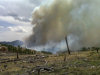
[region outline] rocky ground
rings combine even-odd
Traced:
[[[67,55],[66,53],[66,60],[64,60],[65,54],[57,54],[53,55],[52,53],[52,55],[44,54],[26,55],[20,55],[18,60],[17,58],[16,60],[16,54],[12,53],[0,53],[0,75],[100,75],[100,53],[96,53],[95,51],[87,51],[83,52],[72,52],[71,55]]]

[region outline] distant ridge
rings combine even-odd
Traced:
[[[20,46],[24,45],[24,42],[19,40],[16,40],[14,41],[9,42],[5,41],[0,42],[0,44],[4,44],[16,46]]]

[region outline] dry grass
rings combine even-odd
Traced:
[[[25,58],[29,57],[30,58],[35,58],[35,55],[20,55],[20,59],[23,59],[23,60],[19,61],[15,62],[1,63],[0,66],[0,75],[6,75],[6,73],[10,73],[10,75],[16,75],[18,73],[20,75],[24,75],[22,74],[26,73],[26,75],[30,75],[29,74],[25,72],[29,70],[30,70],[36,66],[40,66],[38,65],[53,67],[54,69],[54,71],[49,73],[50,72],[41,72],[41,75],[68,75],[66,74],[71,75],[99,75],[100,73],[100,52],[99,54],[94,51],[86,51],[82,52],[72,52],[71,55],[66,54],[66,61],[64,61],[65,54],[49,55],[46,57],[40,60],[36,61],[33,63],[26,62],[24,61]],[[0,56],[0,59],[14,59],[16,58],[15,54],[7,54],[4,56]],[[5,70],[4,65],[7,65],[7,67]],[[34,73],[31,75],[36,75],[38,74],[34,74]],[[44,56],[46,55],[40,54]]]

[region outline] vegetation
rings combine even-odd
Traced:
[[[41,51],[41,53],[46,54],[53,54],[51,52],[43,51]]]
[[[29,49],[20,47],[21,46],[16,47],[11,45],[1,44],[1,46],[6,46],[8,48],[8,52],[10,52],[22,54],[35,54],[36,52]]]
[[[87,47],[89,48],[84,47],[80,50],[82,51],[86,51],[90,50],[95,51],[98,53],[99,53],[100,47]]]
[[[66,61],[63,61],[64,56],[63,54],[61,55],[48,55],[48,58],[47,56],[46,58],[44,54],[43,56],[45,57],[42,58],[41,59],[42,55],[40,53],[39,57],[40,56],[38,59],[37,57],[39,56],[30,55],[21,55],[20,58],[24,60],[20,60],[15,62],[1,63],[0,66],[0,75],[38,75],[38,72],[37,71],[33,71],[33,69],[37,66],[41,66],[39,65],[50,67],[52,67],[53,70],[49,72],[47,71],[42,71],[41,69],[40,75],[99,75],[100,73],[100,54],[99,54],[94,51],[85,51],[83,52],[72,52],[71,55],[66,54]],[[16,56],[12,55],[10,57],[8,54],[7,56],[3,57],[5,56],[1,56],[1,58],[7,58],[14,59],[12,58]],[[30,63],[29,60],[30,59],[31,62]],[[36,62],[32,62],[33,61],[31,60],[35,61]],[[45,61],[47,62],[42,62]],[[7,68],[6,66],[7,64]]]
[[[44,51],[33,53],[31,54],[30,50],[25,48],[19,47],[21,46],[16,47],[9,45],[3,45],[1,46],[6,46],[11,53],[8,53],[4,54],[0,53],[0,75],[99,75],[100,73],[100,57],[99,48],[97,49],[98,48],[93,47],[91,48],[87,48],[86,47],[87,51],[85,50],[84,50],[85,48],[83,48],[83,51],[73,52],[71,52],[70,56],[67,52],[67,51],[61,53],[60,51],[58,54],[53,54],[49,52]],[[15,60],[16,56],[16,54],[14,54],[18,51],[20,54],[20,60]],[[43,67],[44,69],[40,70],[39,70],[42,65],[42,69]],[[63,57],[67,56],[66,57],[66,58]],[[38,74],[38,69],[39,71],[39,72]],[[43,70],[45,69],[46,69],[47,70]],[[51,69],[50,71],[48,70]],[[98,49],[98,53],[97,52]]]

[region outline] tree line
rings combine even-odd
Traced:
[[[99,53],[100,47],[83,47],[81,51],[86,51],[90,50],[94,51],[94,50],[98,53]]]
[[[10,52],[22,54],[35,54],[37,52],[26,48],[23,48],[20,46],[15,47],[15,46],[5,44],[1,44],[1,46],[3,46],[7,47],[9,53]]]

